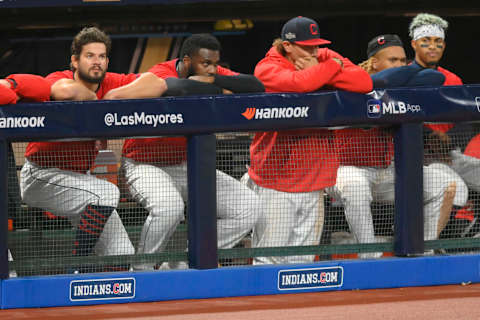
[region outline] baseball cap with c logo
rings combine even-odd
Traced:
[[[281,36],[282,40],[291,42],[296,44],[303,45],[312,46],[317,45],[330,44],[331,41],[324,39],[320,38],[319,29],[318,24],[314,20],[304,17],[300,16],[291,19],[285,23],[283,27],[281,32]]]

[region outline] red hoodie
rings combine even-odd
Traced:
[[[337,170],[339,165],[332,131],[324,129],[300,129],[302,130],[261,132],[256,134],[250,147],[251,163],[249,170],[250,177],[256,184],[264,187],[286,192],[307,192],[316,191],[335,184]],[[267,92],[309,92],[324,88],[340,89],[362,93],[366,93],[372,90],[372,81],[368,73],[334,51],[324,48],[318,49],[318,58],[319,64],[305,70],[297,70],[293,64],[272,47],[264,58],[256,66],[254,75],[258,77],[263,83]],[[343,63],[343,68],[336,62],[331,58],[339,58]]]

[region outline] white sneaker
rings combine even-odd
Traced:
[[[9,272],[9,276],[10,278],[15,277],[17,277],[17,274],[15,270],[10,270]],[[13,258],[9,249],[8,250],[8,261],[13,261]]]

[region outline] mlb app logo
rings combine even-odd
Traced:
[[[370,118],[378,118],[381,116],[382,112],[382,106],[381,101],[375,99],[371,99],[367,101],[367,116]]]

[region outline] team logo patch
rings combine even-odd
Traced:
[[[70,301],[88,301],[95,300],[118,299],[131,299],[135,297],[135,278],[122,278],[120,279],[114,279],[76,280],[70,282]]]
[[[296,34],[291,32],[289,32],[285,34],[285,38],[288,40],[296,39]]]
[[[337,266],[339,267],[312,268],[308,269],[300,269],[280,270],[278,273],[278,290],[299,290],[317,288],[341,287],[343,284],[343,267]]]
[[[380,117],[382,112],[382,109],[381,100],[371,99],[367,101],[367,116],[370,118],[378,118]]]

